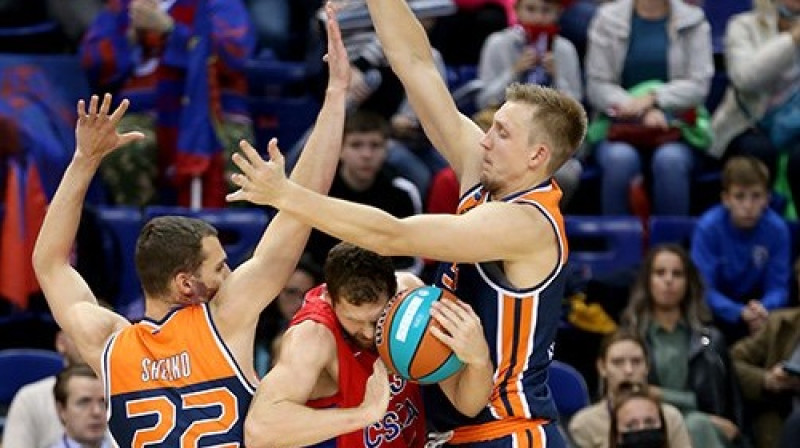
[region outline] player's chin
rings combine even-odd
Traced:
[[[374,340],[373,339],[369,339],[363,338],[357,337],[359,338],[355,338],[355,341],[358,346],[363,349],[369,349],[373,350],[376,349],[376,345]]]

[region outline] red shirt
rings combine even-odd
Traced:
[[[307,406],[314,408],[347,408],[359,406],[364,398],[367,380],[372,373],[373,365],[378,356],[376,351],[363,349],[352,344],[345,337],[331,305],[322,298],[325,291],[325,285],[321,285],[308,292],[301,308],[295,315],[290,325],[296,325],[304,321],[310,320],[325,325],[333,334],[336,341],[339,367],[338,392],[333,396],[307,401]],[[356,447],[360,446],[372,448],[376,447],[397,448],[405,447],[422,448],[425,442],[425,422],[421,395],[418,385],[407,381],[391,373],[389,377],[392,395],[387,411],[380,421],[363,429],[338,436],[335,440],[335,445],[330,441],[322,442],[316,446]]]

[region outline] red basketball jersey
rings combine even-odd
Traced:
[[[346,339],[338,322],[332,307],[321,297],[325,292],[325,285],[321,285],[308,292],[301,308],[293,318],[291,325],[296,325],[304,321],[310,320],[325,325],[333,334],[336,341],[339,367],[338,392],[332,396],[308,401],[307,405],[314,408],[347,408],[360,406],[364,396],[367,380],[372,373],[373,365],[378,356],[374,350],[365,350],[352,344]],[[338,447],[342,448],[365,447],[399,448],[403,447],[422,448],[425,442],[425,423],[421,395],[418,385],[407,381],[391,373],[389,377],[392,395],[387,412],[381,420],[361,430],[339,436],[335,439],[317,444],[318,447]]]

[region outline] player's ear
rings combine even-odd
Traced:
[[[536,143],[530,146],[529,161],[529,166],[532,170],[542,166],[546,166],[550,159],[551,155],[551,151],[550,147],[543,143]]]
[[[194,290],[193,286],[192,277],[190,274],[183,272],[178,272],[173,278],[173,284],[176,291],[179,294],[183,297],[190,297],[194,295]]]

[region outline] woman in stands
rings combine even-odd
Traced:
[[[619,396],[611,413],[611,422],[609,436],[609,446],[619,448],[670,448],[667,438],[665,418],[659,401],[655,398],[644,388],[637,385]]]
[[[647,135],[660,134],[660,130],[668,130],[675,116],[704,104],[714,71],[710,27],[702,10],[681,0],[617,0],[600,6],[590,26],[585,64],[587,99],[594,112],[625,123],[640,124]],[[594,150],[595,160],[601,169],[602,213],[608,215],[627,215],[632,211],[628,201],[631,184],[644,172],[652,175],[654,214],[684,216],[689,214],[691,176],[703,163],[703,158],[682,139],[665,141],[656,136],[634,142],[609,135],[607,139],[597,135],[599,142]],[[629,90],[642,85],[645,95],[635,97]],[[643,169],[647,160],[651,170]]]
[[[649,363],[652,367],[648,378],[652,392],[657,398],[678,408],[682,411],[694,446],[706,448],[736,446],[741,441],[744,423],[741,393],[728,353],[728,349],[720,332],[706,324],[711,318],[704,301],[704,288],[698,270],[682,247],[668,244],[654,248],[648,254],[631,291],[629,303],[622,316],[622,324],[643,339],[650,354]]]
[[[597,360],[597,370],[602,381],[601,385],[604,395],[600,401],[578,412],[569,422],[569,437],[577,448],[606,448],[611,447],[609,435],[611,430],[613,409],[617,407],[626,391],[646,388],[649,365],[646,349],[643,341],[633,332],[626,330],[620,330],[605,337],[600,347]],[[661,411],[668,441],[670,447],[688,447],[692,445],[680,411],[668,404],[662,404]]]
[[[796,107],[800,99],[800,59],[797,54],[800,47],[800,0],[754,0],[753,10],[732,17],[727,24],[725,39],[725,62],[729,84],[723,100],[715,112],[711,123],[715,137],[712,147],[712,154],[726,158],[737,155],[748,155],[761,159],[769,169],[771,178],[775,178],[780,151],[790,153],[787,176],[794,201],[800,200],[800,142],[796,137],[781,147],[779,140],[775,142],[761,120],[784,107]],[[800,135],[800,123],[798,123],[795,136]]]

